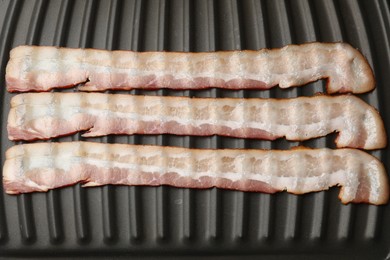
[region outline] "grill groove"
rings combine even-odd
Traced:
[[[102,187],[102,195],[103,231],[103,239],[105,243],[110,244],[114,243],[117,238],[116,216],[115,197],[115,192],[113,187],[109,186]],[[113,0],[109,2],[109,7],[103,6],[106,10],[108,9],[107,25],[105,45],[105,49],[111,50],[118,49],[118,42],[120,42],[119,28],[120,13],[119,11],[121,7],[122,2],[119,0]],[[103,142],[112,143],[116,141],[116,137],[111,136],[101,138]],[[106,91],[106,93],[112,93],[112,91]]]
[[[49,226],[49,239],[52,244],[57,244],[62,243],[64,239],[62,211],[61,210],[61,201],[59,195],[61,191],[59,190],[50,190],[46,196],[47,213],[47,217]],[[64,46],[65,41],[67,34],[67,25],[68,19],[73,3],[72,1],[63,1],[59,8],[57,20],[56,25],[52,34],[53,36],[53,46]],[[58,141],[58,139],[53,139],[53,141]]]
[[[33,202],[30,194],[24,194],[17,198],[17,202],[20,228],[21,232],[21,237],[22,243],[26,244],[30,244],[34,243],[37,239],[36,224],[36,220],[34,215],[33,206]],[[38,39],[40,38],[42,23],[46,8],[46,4],[42,1],[36,1],[33,6],[33,12],[32,12],[26,36],[26,43],[31,45],[35,45],[39,42]]]
[[[137,242],[141,237],[142,236],[141,231],[142,223],[140,214],[141,210],[139,204],[139,199],[138,191],[137,187],[129,187],[129,205],[130,203],[129,210],[130,234],[130,242]]]
[[[9,56],[8,54],[8,50],[10,47],[11,41],[14,35],[16,23],[17,16],[19,12],[21,5],[21,1],[13,1],[6,4],[8,5],[1,10],[6,10],[6,11],[2,25],[0,35],[0,59],[1,57],[0,65],[1,63],[0,71],[3,76],[5,74],[5,66]],[[8,235],[8,231],[6,217],[6,205],[4,202],[4,195],[2,187],[0,187],[0,193],[1,191],[0,200],[0,244],[5,243],[9,239]],[[1,132],[2,136],[2,144],[3,144],[4,137],[8,135],[2,130],[5,129],[5,120],[6,116],[5,111],[6,111],[4,101],[0,115],[0,117],[2,128]],[[0,149],[2,161],[4,161],[4,157],[5,149],[4,145],[0,145]],[[1,100],[6,100],[6,94],[2,91],[0,91],[0,96]],[[4,78],[2,77],[0,80],[1,84],[4,85]],[[2,183],[2,179],[0,182]]]
[[[128,187],[129,210],[128,214],[129,218],[129,234],[130,242],[135,244],[139,242],[143,236],[141,228],[143,224],[140,203],[141,198],[139,192],[140,187]],[[129,2],[124,2],[124,7],[122,11],[124,14],[128,9],[132,16],[128,16],[131,20],[123,20],[122,25],[127,25],[131,21],[132,27],[130,27],[129,38],[129,45],[124,46],[124,49],[130,49],[136,51],[140,49],[140,34],[142,33],[140,25],[143,12],[142,6],[142,2],[138,0],[130,2],[130,7],[126,8],[126,4],[129,4]],[[134,136],[128,136],[127,139],[128,143],[135,144],[139,143],[138,137],[133,135]],[[136,90],[132,90],[131,93],[136,94],[139,92]],[[122,34],[126,35],[128,33],[124,30]],[[122,17],[126,19],[128,17],[123,14]]]
[[[39,41],[38,40],[39,36],[40,37],[43,19],[45,17],[45,13],[47,6],[47,1],[45,0],[37,0],[34,5],[30,22],[30,25],[28,29],[27,39],[26,40],[27,44],[32,45],[37,45]]]
[[[22,194],[22,195],[18,197],[18,208],[19,218],[20,228],[22,243],[26,244],[30,244],[36,241],[36,232],[35,228],[33,215],[31,201],[31,195],[29,194]]]
[[[81,188],[80,183],[72,188],[73,190],[73,200],[74,206],[75,222],[77,242],[80,244],[84,244],[88,243],[91,239],[90,230],[88,224],[89,214],[88,210],[87,197],[85,190]],[[93,11],[96,7],[96,2],[90,0],[86,0],[84,10],[82,18],[80,34],[78,42],[78,45],[83,48],[86,48],[91,46],[90,42],[92,37],[92,27],[95,20],[94,12]],[[80,132],[73,137],[72,140],[77,141],[82,140]],[[78,89],[74,89],[75,93]]]

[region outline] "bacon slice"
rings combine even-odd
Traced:
[[[199,188],[203,189],[213,187],[245,191],[272,193],[283,191],[298,194],[325,190],[333,186],[341,186],[340,198],[343,203],[356,202],[363,202],[375,204],[387,203],[389,194],[387,175],[381,162],[371,155],[355,149],[298,149],[286,151],[268,150],[248,150],[232,149],[228,150],[194,149],[153,146],[144,146],[121,144],[107,144],[83,142],[70,142],[68,143],[34,143],[14,146],[7,151],[3,174],[4,190],[10,194],[14,194],[47,190],[70,185],[81,182],[85,186],[99,186],[108,184],[123,185],[147,185],[151,186],[168,185],[178,187]]]
[[[6,71],[6,81],[9,92],[46,91],[56,88],[66,88],[82,83],[78,90],[89,91],[101,91],[109,89],[154,89],[159,88],[182,89],[199,89],[213,87],[232,89],[268,89],[277,85],[283,88],[301,85],[324,78],[328,79],[327,93],[345,92],[362,93],[372,90],[375,86],[374,76],[368,63],[361,53],[346,43],[308,43],[300,45],[289,45],[279,49],[264,49],[257,51],[229,51],[197,53],[109,51],[104,50],[27,46],[21,46],[14,48],[11,52]]]
[[[345,147],[369,149],[383,148],[386,144],[386,135],[382,121],[377,111],[359,98],[349,95],[331,97],[327,96],[303,97],[288,99],[245,99],[223,98],[200,98],[149,96],[138,96],[115,94],[87,93],[30,93],[18,95],[12,98],[10,111],[8,119],[8,135],[11,140],[47,139],[86,130],[84,137],[102,136],[112,134],[159,134],[194,135],[205,136],[213,134],[244,138],[254,138],[272,140],[285,136],[288,140],[305,140],[326,135],[335,131],[340,133],[336,141],[337,147]]]

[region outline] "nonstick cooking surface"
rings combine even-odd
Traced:
[[[193,257],[206,256],[210,258],[279,259],[388,259],[390,255],[390,206],[354,205],[342,205],[338,199],[339,188],[333,188],[328,191],[296,196],[284,192],[274,195],[213,189],[197,190],[167,187],[143,187],[109,186],[87,189],[78,185],[42,193],[9,196],[0,189],[0,257],[80,257],[91,255],[96,257],[145,256],[152,258]],[[1,156],[3,164],[5,150],[14,144],[7,139],[6,125],[11,95],[6,92],[4,79],[10,48],[23,44],[145,51],[204,51],[269,48],[281,47],[287,44],[317,41],[329,42],[344,41],[359,49],[367,58],[373,69],[377,80],[377,89],[371,93],[359,96],[379,110],[388,130],[390,122],[390,91],[386,89],[390,81],[390,1],[329,1],[325,0],[307,1],[233,1],[190,1],[142,1],[138,0],[86,1],[5,0],[0,2],[0,16],[1,106]],[[112,143],[150,144],[205,148],[288,149],[297,145],[334,148],[335,135],[304,142],[246,140],[223,137],[196,137],[165,135],[149,136],[115,136],[85,139],[77,135],[52,140],[61,141],[83,140]],[[310,96],[325,90],[325,81],[319,81],[303,87],[286,90],[274,89],[268,91],[250,90],[233,91],[212,89],[197,91],[116,91],[122,93],[203,97],[283,97]],[[388,149],[371,152],[383,161],[389,170],[390,154]]]

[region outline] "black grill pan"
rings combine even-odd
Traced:
[[[110,186],[84,189],[77,185],[42,193],[13,196],[6,195],[0,186],[0,256],[5,259],[21,257],[83,257],[87,256],[111,258],[119,257],[176,258],[188,257],[195,259],[201,256],[216,259],[390,259],[390,206],[354,205],[342,205],[337,197],[339,189],[334,187],[328,191],[299,196],[283,193],[273,195],[222,190],[217,189],[195,190],[166,187],[140,187]],[[11,94],[7,93],[4,83],[5,67],[11,48],[23,44],[48,45],[143,51],[163,50],[170,51],[207,51],[280,47],[291,43],[344,41],[361,50],[373,68],[377,81],[376,91],[359,96],[381,111],[387,130],[390,125],[390,44],[390,2],[385,0],[367,1],[349,1],[307,0],[293,1],[221,0],[215,1],[197,0],[169,1],[113,0],[109,1],[75,0],[2,0],[0,4],[0,79],[2,87],[0,91],[1,109],[1,158],[3,164],[5,150],[14,144],[7,139],[6,124]],[[193,137],[166,135],[148,136],[136,135],[132,136],[115,136],[87,139],[98,142],[167,145],[202,148],[241,148],[286,149],[299,145],[334,148],[334,135],[304,142],[246,140],[223,137]],[[220,97],[285,97],[308,96],[325,91],[325,81],[319,81],[304,87],[286,90],[274,89],[268,91],[242,90],[233,91],[212,89],[199,91],[175,91],[169,90],[147,91],[129,91],[133,94]],[[389,170],[390,155],[388,149],[371,152],[383,161]],[[86,140],[76,134],[53,141]]]

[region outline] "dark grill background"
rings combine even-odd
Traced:
[[[214,256],[253,258],[258,255],[268,259],[282,259],[291,254],[298,258],[329,259],[385,259],[390,250],[390,237],[389,206],[342,205],[337,198],[339,189],[299,196],[282,193],[274,195],[238,192],[214,189],[195,190],[166,187],[115,187],[111,186],[83,189],[79,185],[43,193],[9,196],[0,190],[0,256],[84,256],[89,253],[98,256]],[[6,124],[11,94],[6,92],[4,82],[5,68],[11,48],[22,44],[49,45],[144,51],[162,50],[171,51],[204,51],[271,48],[311,41],[345,41],[360,49],[373,67],[377,81],[377,90],[360,97],[380,110],[388,129],[390,122],[390,91],[386,90],[390,81],[390,1],[257,1],[253,0],[245,1],[123,1],[119,0],[105,1],[40,1],[0,1],[0,36],[1,86],[1,156],[3,164],[5,150],[13,144],[7,139]],[[182,147],[287,149],[297,145],[316,147],[333,147],[334,135],[302,143],[279,140],[274,142],[217,137],[186,137],[166,135],[150,136],[114,136],[87,139],[91,141],[184,146]],[[293,97],[303,95],[310,96],[325,89],[325,81],[319,81],[304,87],[282,90],[276,88],[269,91],[230,91],[213,89],[198,91],[129,91],[133,94],[226,97]],[[372,153],[381,159],[389,170],[389,149]],[[55,141],[84,140],[78,134]]]

